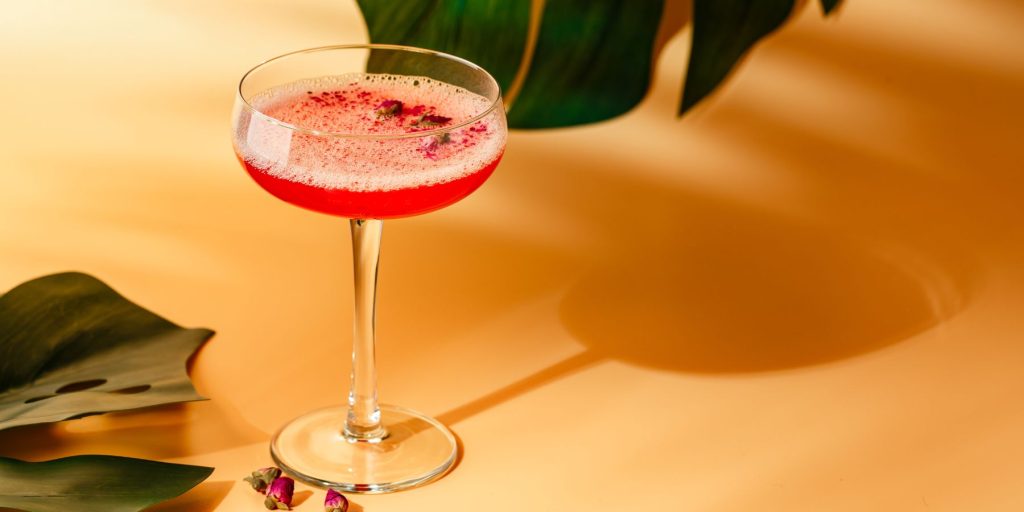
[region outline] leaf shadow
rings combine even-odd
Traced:
[[[570,206],[567,215],[581,215],[607,237],[600,254],[563,297],[559,313],[565,327],[587,350],[438,415],[443,422],[453,425],[494,406],[610,359],[668,371],[710,374],[792,371],[802,367],[826,364],[885,348],[940,325],[966,307],[981,277],[976,265],[956,240],[899,240],[881,236],[874,239],[847,226],[840,235],[806,221],[712,197],[633,179],[619,172],[613,159],[565,158],[554,153],[529,155],[523,168],[543,169],[543,186],[526,176],[518,177],[519,193],[548,196],[549,201]],[[530,263],[540,269],[551,263],[535,259]],[[518,262],[530,257],[526,254],[514,254]],[[652,218],[659,218],[656,229],[650,227]],[[874,228],[870,218],[864,228]]]
[[[31,460],[55,458],[68,453],[99,453],[153,459],[169,459],[218,451],[232,447],[266,441],[268,436],[239,419],[237,414],[225,409],[226,404],[200,403],[171,404],[133,411],[111,413],[87,418],[56,423],[24,426],[0,431],[0,453],[6,456]],[[216,429],[205,428],[198,431],[194,425],[219,425]]]
[[[506,157],[527,174],[495,175],[515,203],[559,205],[549,217],[570,218],[580,226],[600,232],[606,243],[589,249],[598,255],[565,295],[558,311],[566,327],[587,350],[445,412],[439,417],[453,424],[602,361],[615,360],[657,369],[710,375],[794,371],[879,351],[941,326],[969,306],[987,278],[976,255],[978,241],[1001,239],[1016,208],[1005,199],[1024,187],[1024,181],[1007,164],[1018,151],[1001,127],[1012,117],[998,100],[987,105],[959,95],[965,82],[994,88],[995,98],[1011,97],[1014,81],[1004,70],[986,69],[983,63],[954,61],[862,37],[838,39],[800,32],[775,45],[774,52],[854,86],[868,104],[875,97],[879,105],[904,105],[901,146],[864,143],[876,139],[868,132],[840,137],[838,132],[815,130],[803,120],[740,98],[714,105],[682,127],[663,113],[674,92],[664,90],[649,101],[660,106],[631,113],[647,130],[679,137],[686,133],[764,164],[764,173],[733,179],[732,168],[665,168],[665,174],[684,178],[655,182],[628,175],[634,161],[605,154],[565,156],[554,139],[548,152]],[[792,188],[779,203],[733,199],[753,179]],[[622,128],[620,141],[636,154],[661,150]],[[910,151],[926,154],[925,148],[940,155],[933,159],[907,158]],[[538,269],[550,263],[516,253]],[[944,118],[965,117],[978,122],[952,123]],[[968,126],[992,126],[990,131],[969,130]],[[947,105],[945,114],[933,111],[935,104]],[[695,183],[689,188],[669,183]]]
[[[202,483],[178,497],[146,508],[145,512],[214,512],[236,483],[231,481],[213,481]]]

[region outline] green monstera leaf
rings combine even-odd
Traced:
[[[460,56],[486,68],[506,90],[514,80],[520,65],[520,57],[526,49],[531,0],[410,1],[358,0],[368,26],[371,40],[377,43],[401,44],[444,51]],[[500,33],[502,37],[493,37]]]
[[[93,414],[131,409],[176,402],[201,400],[186,373],[186,361],[214,332],[207,329],[184,329],[131,302],[97,279],[81,273],[61,273],[40,278],[21,284],[0,297],[0,429],[29,424],[58,421]]]
[[[366,20],[371,41],[422,47],[459,55],[489,70],[502,85],[509,110],[509,125],[514,128],[544,128],[568,126],[610,119],[629,110],[643,98],[649,86],[656,38],[664,6],[663,0],[357,0]],[[693,0],[693,42],[680,113],[687,111],[717,88],[747,51],[786,21],[793,8],[794,0]],[[820,0],[827,15],[834,10],[841,0]]]
[[[194,487],[210,476],[214,468],[166,463],[131,458],[99,455],[83,455],[42,462],[29,462],[0,457],[0,506],[32,512],[134,512],[156,503],[175,497]]]
[[[712,92],[727,76],[741,57],[758,41],[781,26],[793,8],[794,0],[693,0],[693,36],[692,47],[679,114],[683,114]]]

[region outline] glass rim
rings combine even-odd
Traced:
[[[486,117],[502,104],[502,95],[501,86],[493,76],[483,68],[463,58],[443,52],[421,48],[401,45],[368,43],[370,44],[352,44],[330,45],[303,49],[281,54],[261,62],[250,69],[242,76],[237,88],[237,95],[246,108],[268,122],[293,131],[324,137],[380,140],[418,138],[446,133],[472,124]],[[316,130],[285,122],[263,112],[256,108],[242,92],[242,86],[251,74],[271,63],[295,55],[331,50],[348,50],[351,49],[363,49],[372,50],[376,49],[405,51],[433,55],[451,60],[483,73],[495,86],[497,93],[490,106],[481,113],[455,125],[414,132],[393,134],[365,134]]]

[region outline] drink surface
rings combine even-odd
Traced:
[[[495,112],[464,126],[458,126],[487,111],[492,103],[485,98],[449,84],[422,77],[373,74],[349,74],[300,81],[270,89],[249,99],[256,112],[240,118],[234,132],[235,151],[252,178],[270,193],[288,202],[320,212],[352,218],[390,218],[420,214],[452,204],[478,188],[494,170],[503,153],[505,137],[504,119]]]

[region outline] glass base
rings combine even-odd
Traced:
[[[348,406],[336,406],[314,411],[294,419],[277,433],[271,443],[271,455],[279,467],[287,474],[310,485],[333,488],[339,491],[358,493],[386,493],[422,485],[441,476],[449,470],[455,462],[458,450],[454,435],[438,421],[414,411],[394,406],[380,405],[381,420],[389,435],[380,440],[360,441],[351,440],[342,433],[348,410]]]

